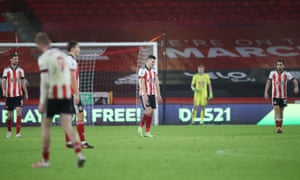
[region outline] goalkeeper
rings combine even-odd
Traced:
[[[207,104],[208,100],[213,98],[213,95],[211,81],[209,76],[206,72],[205,74],[205,69],[204,65],[200,65],[198,68],[198,73],[193,76],[191,84],[191,88],[194,92],[193,106],[192,115],[192,122],[190,123],[194,124],[195,123],[195,119],[197,115],[197,110],[199,106],[201,106],[200,119],[200,124],[203,124],[205,115],[205,108]]]

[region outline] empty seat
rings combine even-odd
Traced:
[[[60,22],[67,21],[71,22],[100,21],[106,22],[110,21],[114,22],[121,21],[186,21],[208,21],[217,23],[225,21],[237,23],[238,22],[242,23],[250,19],[254,22],[257,21],[292,19],[297,20],[300,7],[300,2],[289,0],[263,1],[265,0],[229,0],[216,0],[212,1],[202,0],[195,1],[165,0],[154,0],[150,1],[138,0],[98,0],[100,1],[88,0],[84,1],[78,0],[73,0],[71,4],[68,0],[55,0],[51,1],[37,0],[24,0],[30,10],[41,23],[46,22]],[[76,16],[73,18],[70,16]]]

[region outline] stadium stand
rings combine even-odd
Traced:
[[[107,29],[111,26],[116,26],[116,23],[121,24],[147,22],[184,23],[194,23],[206,25],[215,24],[225,24],[267,23],[282,21],[298,21],[300,18],[300,2],[289,0],[270,0],[272,1],[256,0],[252,1],[248,0],[217,0],[209,1],[205,0],[195,1],[190,0],[186,1],[156,0],[149,1],[137,0],[120,0],[116,1],[108,0],[89,1],[73,0],[71,4],[69,1],[63,0],[44,1],[42,0],[24,0],[23,9],[38,22],[43,30],[51,32],[61,28],[64,31],[68,31],[67,36],[63,35],[58,32],[53,33],[53,38],[57,41],[75,37],[80,40],[83,39],[80,34],[88,29],[90,36],[85,34],[84,40],[95,41],[110,41],[95,35],[101,30]]]
[[[0,42],[10,42],[15,40],[14,32],[12,27],[7,23],[6,22],[4,17],[0,15]]]
[[[154,0],[150,1],[134,0],[128,1],[124,0],[118,1],[108,1],[104,0],[96,1],[87,1],[73,0],[71,4],[63,0],[46,1],[38,0],[25,0],[26,6],[37,18],[41,23],[46,22],[63,22],[67,20],[77,21],[74,15],[79,18],[86,21],[94,19],[107,22],[116,21],[196,21],[221,22],[226,22],[243,21],[243,19],[233,19],[229,17],[244,17],[255,21],[285,19],[299,19],[299,8],[300,4],[298,1],[284,0],[273,0],[269,1],[259,0],[252,1],[248,0],[237,0],[226,1],[222,0],[206,1],[188,1]],[[287,16],[288,13],[292,16]]]
[[[14,32],[0,32],[0,42],[11,42],[15,40],[14,38],[15,36],[14,37]]]
[[[166,65],[169,81],[167,88],[175,91],[168,91],[170,97],[178,96],[191,97],[191,92],[186,92],[189,85],[190,77],[186,76],[182,77],[176,75],[195,72],[195,67],[200,63],[205,63],[207,70],[222,73],[222,78],[215,79],[216,96],[224,97],[237,96],[253,96],[258,97],[262,96],[261,90],[264,87],[266,72],[273,67],[273,61],[279,57],[269,52],[268,48],[284,47],[293,48],[294,53],[298,53],[296,43],[290,44],[278,41],[285,38],[299,38],[300,1],[288,0],[196,0],[153,0],[149,1],[139,0],[71,0],[54,0],[50,1],[38,0],[22,0],[22,9],[29,19],[39,24],[40,30],[48,32],[54,41],[66,41],[73,39],[80,41],[104,42],[125,41],[147,41],[155,34],[167,31],[168,47],[178,51],[186,57],[175,58],[169,57]],[[234,45],[239,37],[250,43],[250,48],[261,48],[261,56],[242,57],[235,48],[247,48],[242,45]],[[245,73],[250,77],[256,77],[256,83],[242,82],[237,83],[227,82],[227,75],[235,72]],[[210,42],[214,40],[220,40],[224,49],[218,54],[227,53],[235,53],[234,57],[222,56],[214,58],[208,57],[210,49],[218,46]],[[300,64],[297,60],[298,56],[286,57],[288,67],[300,68]],[[98,66],[97,74],[110,68],[110,64],[104,64]],[[256,94],[249,95],[250,89],[260,89]],[[204,57],[194,57],[197,50],[202,53]],[[195,50],[190,54],[183,51],[188,48]],[[172,40],[180,42],[180,47],[172,44]],[[256,43],[259,39],[269,43]],[[196,45],[199,40],[203,45]],[[228,87],[227,91],[223,90],[224,86]],[[125,71],[119,67],[118,71]],[[246,89],[245,93],[239,89]],[[36,73],[36,68],[31,72]],[[160,61],[159,67],[163,66]],[[285,49],[280,52],[289,51]]]

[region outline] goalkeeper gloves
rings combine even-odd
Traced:
[[[213,99],[213,93],[211,92],[210,91],[208,99]]]
[[[199,90],[194,87],[191,87],[191,89],[195,92],[196,92],[198,91]]]

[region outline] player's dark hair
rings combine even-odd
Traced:
[[[285,61],[281,59],[277,60],[277,63],[280,62],[284,65],[285,65]]]
[[[151,59],[156,60],[156,57],[154,55],[150,55],[149,54],[148,59]]]
[[[13,57],[18,57],[18,53],[16,52],[15,52],[10,55],[10,59],[15,58]]]
[[[69,52],[70,52],[72,48],[76,47],[78,44],[78,42],[76,41],[70,41],[69,43],[68,41],[67,50]]]

